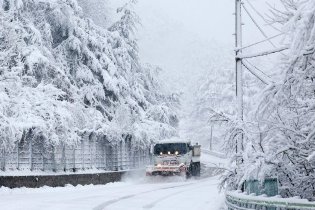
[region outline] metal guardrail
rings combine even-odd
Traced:
[[[250,195],[237,191],[232,192],[226,192],[226,203],[229,210],[315,210],[315,202],[310,202],[306,199],[292,198],[270,197],[260,196]]]
[[[35,137],[30,131],[25,134],[21,141],[17,142],[9,149],[0,148],[0,171],[13,171],[17,170],[22,171],[46,171],[50,172],[67,171],[74,171],[93,169],[98,169],[106,171],[118,171],[132,169],[137,169],[145,166],[150,161],[149,150],[149,146],[144,146],[137,142],[133,142],[131,136],[126,136],[120,140],[111,142],[107,140],[106,136],[97,136],[92,133],[87,133],[83,134],[81,140],[72,145],[63,143],[54,144],[47,142],[39,136]]]

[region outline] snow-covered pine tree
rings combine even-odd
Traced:
[[[82,10],[78,5],[76,0],[42,0],[38,1],[26,0],[5,0],[0,3],[0,69],[1,73],[0,86],[1,91],[0,113],[1,123],[0,127],[1,147],[9,147],[22,138],[24,131],[31,129],[35,136],[41,136],[45,143],[52,144],[64,143],[73,144],[80,139],[83,132],[93,132],[99,135],[105,135],[112,140],[120,140],[126,132],[134,137],[132,141],[140,141],[146,144],[163,136],[176,134],[176,128],[167,121],[159,122],[147,117],[147,113],[151,113],[151,108],[162,103],[160,98],[166,98],[170,96],[161,90],[158,80],[151,82],[153,74],[149,76],[148,71],[154,71],[140,64],[137,54],[135,40],[125,35],[133,30],[135,23],[129,21],[130,17],[126,9],[122,10],[125,14],[110,30],[97,26],[89,19],[84,18]],[[122,112],[131,119],[122,127],[118,122]],[[169,117],[176,116],[173,109],[169,109]],[[150,124],[158,123],[163,129],[158,129]],[[145,128],[143,124],[144,120],[149,122]],[[151,90],[146,87],[147,83],[151,85]],[[137,135],[141,129],[142,136]],[[120,29],[124,29],[124,35]],[[145,140],[143,135],[148,136]],[[166,103],[166,107],[170,108]]]

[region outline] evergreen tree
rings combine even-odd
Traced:
[[[83,132],[93,132],[101,135],[105,135],[112,140],[120,140],[124,134],[132,135],[134,141],[141,141],[145,144],[168,135],[176,135],[176,128],[167,120],[160,122],[153,118],[147,117],[147,113],[155,112],[151,108],[162,103],[160,98],[168,98],[169,93],[163,92],[158,79],[151,81],[157,75],[147,73],[155,69],[141,65],[137,54],[136,40],[130,36],[136,24],[132,18],[134,14],[127,6],[120,10],[124,14],[120,20],[108,29],[96,25],[89,19],[83,17],[83,13],[76,0],[47,0],[43,1],[19,0],[17,1],[1,1],[0,47],[0,87],[1,91],[0,114],[1,122],[0,127],[1,147],[10,147],[16,141],[21,140],[24,131],[31,129],[49,144],[55,144],[62,142],[73,144],[80,139]],[[168,117],[177,116],[169,106],[165,105],[169,110]],[[148,137],[144,139],[138,135],[138,130]],[[122,124],[122,112],[128,120]],[[155,123],[159,124],[164,129],[156,129]],[[146,126],[141,122],[147,121]]]

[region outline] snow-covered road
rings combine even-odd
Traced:
[[[204,209],[215,210],[220,209],[223,201],[223,195],[219,193],[217,187],[218,181],[217,177],[209,178],[198,180],[191,180],[185,181],[178,177],[164,179],[160,178],[147,180],[143,184],[138,181],[128,181],[98,186],[80,186],[74,187],[70,186],[63,188],[52,188],[48,187],[37,189],[16,189],[12,190],[4,188],[0,189],[0,210],[53,210],[83,210],[124,209],[187,209],[191,210],[196,209]]]
[[[105,209],[110,210],[118,210],[155,209],[164,210],[168,209],[193,210],[197,209],[218,210],[222,207],[224,200],[224,194],[218,192],[219,177],[205,177],[198,179],[190,179],[186,180],[181,177],[144,177],[144,172],[127,177],[124,181],[105,185],[76,186],[76,187],[71,186],[54,188],[49,187],[45,187],[37,189],[28,189],[24,188],[16,189],[0,188],[0,209],[3,210],[101,210]]]

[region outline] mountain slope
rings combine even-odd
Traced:
[[[36,136],[40,135],[48,142],[56,143],[60,142],[73,143],[79,140],[82,132],[86,131],[104,135],[110,140],[120,140],[123,134],[133,135],[134,139],[147,143],[157,139],[176,134],[175,124],[171,125],[170,121],[162,121],[151,117],[162,113],[167,118],[176,118],[175,106],[165,103],[166,99],[173,99],[177,104],[177,98],[161,90],[155,68],[148,66],[142,66],[137,55],[136,41],[122,33],[133,29],[132,14],[127,6],[121,9],[122,18],[109,29],[97,26],[89,19],[84,18],[82,10],[78,5],[76,0],[22,0],[14,1],[4,0],[1,6],[0,45],[0,81],[1,97],[0,113],[1,123],[0,127],[1,143],[6,146],[10,146],[13,142],[21,139],[24,132],[31,128]],[[163,107],[158,109],[152,112],[153,107]],[[167,113],[161,108],[167,107]]]

